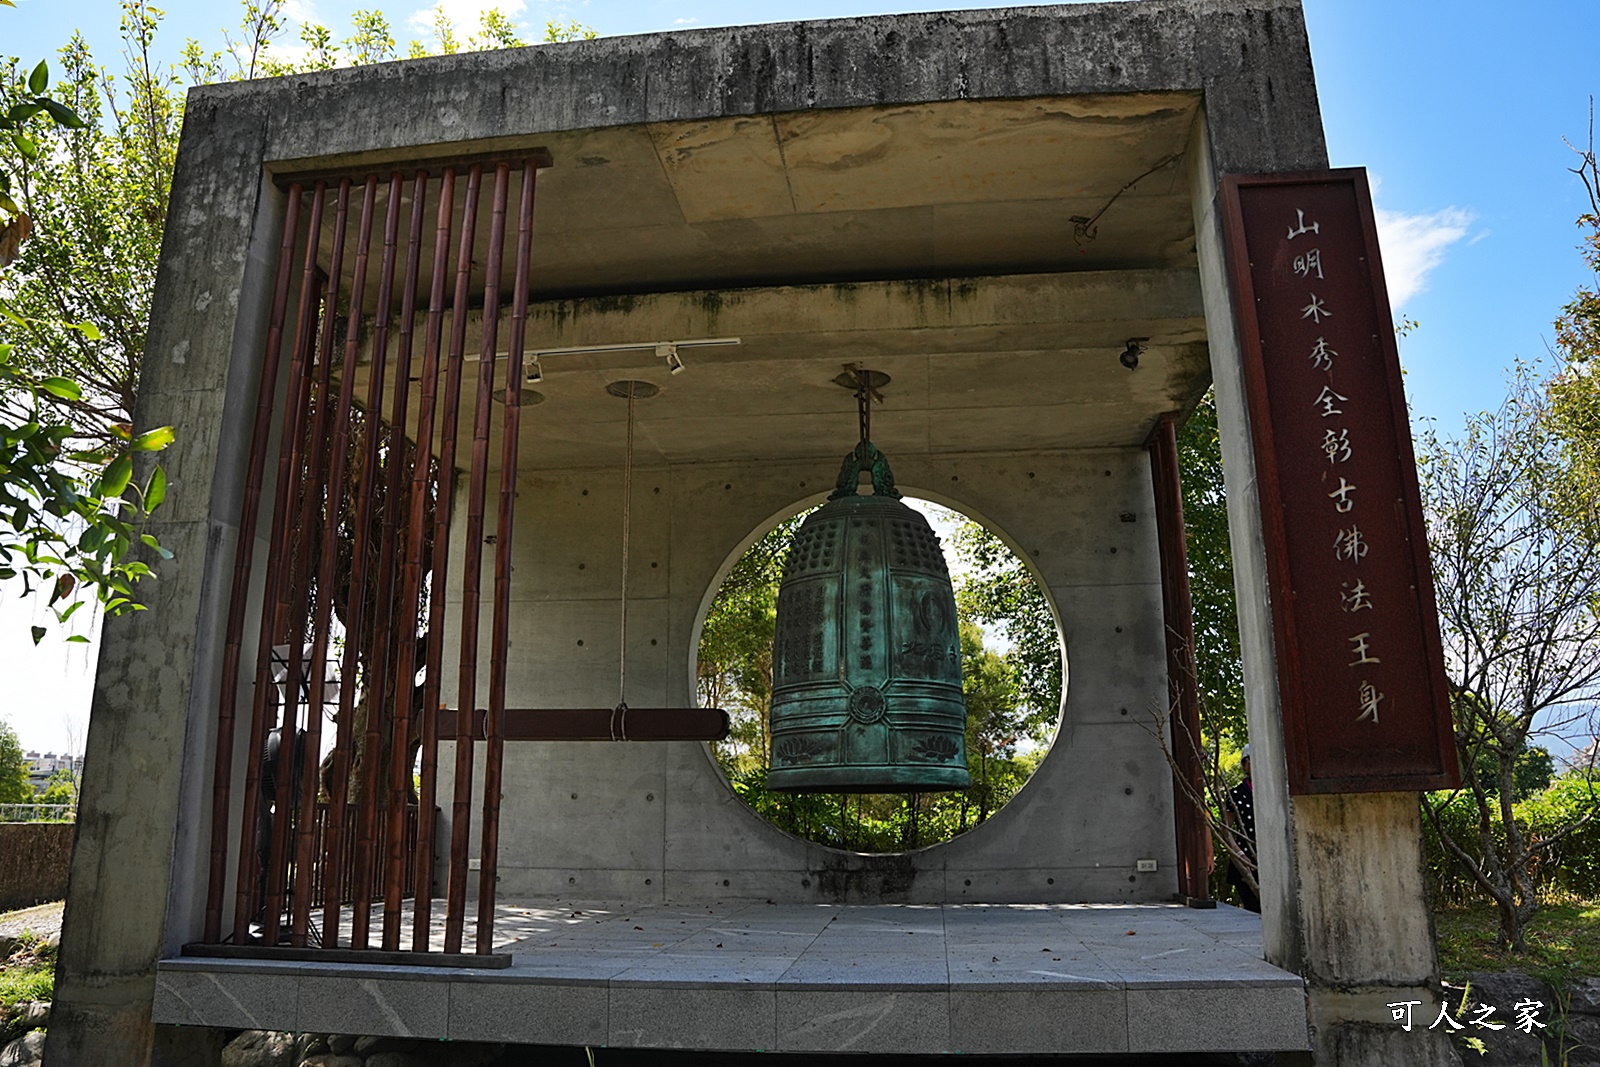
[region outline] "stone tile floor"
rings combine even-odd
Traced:
[[[736,902],[629,904],[578,901],[504,902],[496,908],[495,951],[511,955],[511,967],[498,970],[182,958],[162,962],[156,1018],[170,1023],[314,1030],[313,1021],[360,1032],[486,1040],[635,1047],[916,1053],[956,1051],[984,1054],[1167,1052],[1305,1048],[1302,980],[1263,961],[1259,917],[1230,907],[1194,911],[1178,905],[813,905]],[[434,945],[442,950],[442,921],[435,915]],[[470,948],[476,935],[469,921],[464,942]]]

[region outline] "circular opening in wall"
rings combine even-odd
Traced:
[[[700,703],[726,709],[733,723],[728,740],[710,745],[711,753],[736,794],[772,825],[825,846],[863,853],[903,852],[939,844],[981,826],[1017,794],[1046,755],[1059,724],[1063,673],[1062,641],[1053,609],[1029,566],[999,534],[968,514],[908,495],[903,501],[928,519],[954,588],[956,618],[950,630],[960,653],[960,685],[966,706],[965,757],[971,784],[963,788],[871,793],[768,788],[774,764],[773,716],[774,652],[780,586],[792,551],[808,552],[796,566],[823,566],[827,552],[804,547],[794,536],[814,507],[774,523],[733,560],[708,606],[698,639],[695,672]],[[840,699],[840,733],[894,724],[895,703],[858,687]],[[902,654],[919,651],[914,635],[894,634],[897,616],[889,614],[878,641]],[[862,655],[856,634],[841,630],[829,639],[847,643],[850,655]],[[780,724],[777,758],[781,766],[789,755]],[[841,572],[839,587],[860,583],[860,576]]]

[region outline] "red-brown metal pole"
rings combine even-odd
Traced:
[[[294,702],[285,705],[279,732],[280,745],[274,765],[274,813],[269,886],[284,886],[286,854],[278,845],[284,839],[289,813],[284,787],[291,777],[296,748],[303,749],[291,731],[288,749],[284,747],[284,729],[294,725],[287,720],[297,716],[303,678],[306,621],[314,577],[314,544],[319,536],[327,470],[322,458],[328,414],[326,400],[330,375],[326,342],[318,355],[316,322],[308,323],[304,339],[315,367],[308,366],[293,402],[302,414],[297,423],[297,455],[292,472],[294,480],[289,500],[292,511],[282,522],[285,539],[281,545],[275,542],[273,551],[285,560],[287,588],[273,625],[274,636],[283,636],[286,653],[283,691],[287,700],[292,693]],[[277,910],[265,925],[266,942],[274,945],[278,939]],[[327,341],[332,319],[323,315],[323,341]],[[319,277],[315,299],[320,303],[325,286]]]
[[[1169,412],[1162,416],[1147,446],[1151,456],[1159,544],[1168,667],[1170,711],[1169,731],[1173,758],[1175,832],[1180,894],[1193,901],[1210,900],[1209,879],[1210,835],[1199,804],[1204,788],[1191,602],[1182,499],[1181,476],[1176,443],[1177,417]]]
[[[462,637],[460,648],[459,691],[471,694],[467,707],[476,700],[485,500],[487,487],[488,443],[495,379],[501,274],[510,165],[502,162],[496,166],[482,315],[478,387],[476,391],[463,580]],[[490,784],[498,791],[498,771],[486,765],[483,818],[485,835],[489,835],[492,821],[497,834],[498,812],[497,795],[491,808]],[[480,906],[478,925],[480,941],[485,920],[482,910],[482,887],[495,878],[494,856],[480,856]],[[487,721],[486,750],[493,750],[498,720],[492,709]]]
[[[293,754],[302,747],[294,726],[294,716],[286,714],[280,741],[280,754],[287,754],[287,769],[277,776],[278,794],[268,898],[268,944],[276,943],[281,894],[285,889],[292,800],[303,800],[308,789],[313,797],[320,752],[321,723],[333,602],[336,597],[334,571],[337,561],[340,526],[349,462],[349,441],[363,297],[369,260],[377,178],[369,176],[364,187],[346,329],[345,353],[337,391],[338,401],[330,423],[328,416],[328,394],[325,386],[319,400],[319,412],[313,432],[312,476],[327,485],[317,554],[316,589],[306,705],[306,732],[300,782],[295,783]],[[293,695],[285,710],[298,706],[304,653],[304,611],[302,607],[292,621],[287,692]],[[332,456],[326,467],[320,462],[320,451],[331,438]],[[299,810],[300,827],[305,830],[310,814],[303,806]],[[325,382],[332,350],[325,350],[323,378]],[[308,916],[307,900],[297,910]],[[304,879],[309,863],[298,871]],[[309,837],[300,846],[309,850]],[[309,521],[310,508],[301,521]],[[295,922],[291,915],[291,939]]]
[[[258,518],[260,487],[276,390],[294,246],[299,226],[301,186],[296,182],[288,190],[278,269],[258,397],[236,544],[236,559],[226,628],[214,766],[210,863],[203,940],[211,944],[221,940],[221,916],[225,886],[236,706],[243,624],[253,558],[254,529]],[[300,309],[301,322],[306,314],[307,290],[314,276],[316,236],[308,241]],[[313,228],[320,218],[321,185],[313,198]]]
[[[500,806],[502,779],[513,520],[520,423],[520,393],[522,381],[532,237],[532,220],[537,169],[531,161],[524,163],[518,209],[518,227],[512,319],[505,390],[500,483],[497,516],[493,615],[483,821],[476,951],[488,955],[493,949]],[[488,310],[492,302],[498,308],[498,272],[494,272],[492,293],[485,289],[485,362],[493,359],[494,337]],[[496,208],[503,211],[502,177],[508,168],[503,164],[497,173]],[[482,375],[489,391],[493,389],[491,367]],[[481,383],[479,402],[481,414],[486,406]],[[475,469],[478,443],[475,438]],[[487,436],[482,444],[487,452]]]
[[[400,563],[400,518],[405,515],[406,525],[410,525],[410,512],[405,511],[405,491],[416,472],[416,464],[421,461],[425,484],[434,453],[429,445],[416,448],[410,470],[405,465],[405,425],[410,403],[411,347],[416,319],[416,284],[422,256],[422,228],[428,219],[424,206],[429,178],[426,170],[419,170],[411,188],[411,244],[406,255],[406,293],[402,303],[403,324],[400,328],[400,381],[406,381],[406,387],[395,395],[394,415],[389,426],[398,427],[390,441],[389,494],[384,512],[384,557],[382,561],[382,603],[389,603],[398,584],[405,604]],[[405,643],[416,649],[416,603],[409,603]],[[454,206],[446,197],[443,203],[446,226],[441,245],[450,246],[450,214]],[[390,626],[383,625],[381,662],[390,662]],[[411,658],[413,676],[405,681],[408,686],[416,686],[416,656]],[[431,886],[425,881],[417,881],[416,893],[425,895]],[[424,951],[427,946],[427,924],[423,924]],[[394,672],[386,677],[397,678]]]
[[[434,263],[427,307],[427,326],[422,345],[422,395],[419,399],[414,460],[411,470],[411,490],[406,518],[406,557],[397,614],[403,627],[399,645],[394,650],[394,697],[394,708],[410,707],[416,685],[416,627],[422,583],[422,558],[427,530],[427,495],[434,452],[434,421],[438,380],[438,358],[445,314],[445,283],[450,273],[450,243],[456,198],[456,175],[447,169],[440,178],[434,236]],[[364,948],[371,893],[371,871],[376,863],[373,837],[378,808],[378,791],[383,785],[368,775],[362,799],[362,859],[359,879],[364,899],[358,899],[357,912],[363,920],[358,932]],[[422,746],[422,787],[427,790],[427,741]],[[416,925],[424,929],[421,953],[426,951],[427,915],[419,915]],[[379,641],[391,641],[387,624],[379,630]],[[434,558],[449,549],[435,542]],[[405,733],[403,750],[410,750],[410,733]]]
[[[362,218],[363,242],[357,260],[347,334],[346,356],[340,384],[340,415],[333,484],[329,493],[329,513],[333,517],[322,542],[323,553],[318,580],[318,616],[313,641],[313,668],[308,703],[307,756],[301,779],[299,808],[302,820],[296,859],[299,880],[308,882],[314,855],[314,814],[320,771],[321,731],[325,693],[327,652],[330,636],[328,611],[334,598],[332,569],[337,560],[338,516],[346,494],[344,482],[348,446],[365,272],[368,264],[371,217],[376,191],[376,176],[367,179]],[[346,644],[340,669],[341,703],[346,679],[352,687],[358,674],[354,650],[364,629],[367,558],[387,361],[387,340],[399,217],[400,174],[393,175],[386,215],[365,410],[367,438],[355,508],[350,577],[346,592]],[[293,901],[291,944],[303,946],[309,921],[311,894],[300,890]],[[336,933],[325,932],[323,944],[332,947],[328,938]]]
[[[308,354],[297,349],[290,368],[289,393],[292,402],[285,405],[280,430],[280,447],[256,661],[251,730],[241,822],[241,847],[238,861],[233,939],[237,945],[249,939],[249,926],[257,901],[256,887],[260,861],[254,844],[257,834],[261,764],[267,736],[267,703],[274,693],[271,677],[271,648],[274,642],[274,625],[285,599],[285,579],[287,534],[292,518],[287,514],[301,459],[301,428],[305,413],[305,394],[300,387],[308,370],[305,365]],[[336,299],[338,287],[337,269],[343,248],[343,226],[348,183],[341,185],[330,276],[332,287],[325,299]]]
[[[472,238],[483,166],[476,164],[469,169],[461,248],[458,254],[449,368],[446,384],[443,433],[441,443],[439,505],[436,511],[434,540],[436,546],[447,546],[454,485],[454,462],[470,288]],[[474,740],[470,734],[458,731],[456,739],[454,793],[452,812],[450,874],[447,892],[445,952],[460,953],[464,925]],[[436,550],[433,589],[430,602],[430,635],[425,703],[437,704],[438,676],[442,669],[442,645],[433,641],[433,633],[442,633],[447,551]]]
[[[419,635],[417,617],[421,608],[422,568],[425,538],[431,538],[435,513],[450,503],[437,496],[430,507],[429,495],[432,478],[433,443],[445,291],[454,204],[455,174],[448,168],[442,174],[437,220],[418,421],[417,444],[407,520],[407,552],[400,605],[406,622],[405,639],[396,656],[406,679],[415,679]],[[432,902],[432,845],[435,833],[434,803],[436,794],[438,742],[437,709],[429,704],[425,687],[422,707],[419,798],[419,837],[414,863],[413,951],[428,951],[431,934]],[[436,569],[448,554],[448,546],[433,540],[432,561]],[[442,571],[432,582],[430,598],[443,598]],[[429,648],[442,644],[442,631],[429,629],[427,636]]]
[[[402,472],[405,462],[405,436],[412,356],[412,329],[427,181],[425,171],[418,171],[413,189],[405,275],[402,288],[393,407],[388,430],[389,447],[385,462],[386,492],[375,604],[380,605],[374,624],[366,686],[369,716],[385,707],[385,693],[394,676],[389,668],[389,636],[394,620],[388,610],[394,578],[395,542]],[[341,691],[340,741],[335,753],[333,781],[338,804],[331,810],[326,867],[340,876],[341,893],[324,904],[324,928],[337,932],[340,918],[345,867],[345,818],[350,764],[349,735],[353,726],[353,685]],[[353,646],[347,644],[344,677],[354,677]],[[398,203],[401,180],[397,171],[391,184],[391,205]]]

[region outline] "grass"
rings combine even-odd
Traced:
[[[8,1009],[19,1003],[37,1000],[51,1000],[53,987],[56,947],[43,944],[42,940],[24,934],[0,970],[0,1009]]]
[[[1459,983],[1468,972],[1517,971],[1562,986],[1577,978],[1600,975],[1600,901],[1576,901],[1544,904],[1525,929],[1526,953],[1513,953],[1497,946],[1498,918],[1492,904],[1474,904],[1467,907],[1442,909],[1434,915],[1441,969],[1446,980]]]
[[[56,947],[45,943],[40,939],[24,934],[8,957],[0,967],[0,1046],[21,1035],[21,1029],[12,1018],[14,1006],[29,1001],[48,1001],[52,999],[53,991]]]

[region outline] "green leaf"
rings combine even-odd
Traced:
[[[38,159],[38,149],[37,142],[21,130],[16,130],[11,133],[11,139],[21,155],[30,162]]]
[[[142,542],[155,551],[165,560],[170,560],[174,558],[173,553],[160,544],[154,536],[147,534],[141,536]]]
[[[152,473],[144,493],[144,509],[147,513],[154,512],[165,499],[167,488],[167,478],[162,467],[157,466]]]
[[[73,109],[56,101],[47,99],[39,102],[43,107],[60,126],[70,129],[86,128],[87,122]]]
[[[6,111],[6,118],[12,126],[19,125],[46,109],[43,102],[15,104]]]
[[[145,432],[134,438],[130,446],[132,451],[158,451],[164,449],[174,441],[175,434],[171,426],[165,426]]]
[[[43,637],[47,632],[45,627],[39,626],[32,626],[31,631],[33,642],[36,646],[40,643]]]
[[[63,623],[67,621],[77,610],[83,606],[84,601],[78,600],[59,613],[58,620]]]
[[[83,635],[75,635],[68,636],[65,640],[70,643],[77,643],[86,644],[90,643],[89,638]],[[6,0],[0,0],[0,4],[8,1]]]
[[[51,377],[43,380],[39,383],[41,388],[55,396],[68,400],[76,401],[81,399],[82,395],[81,389],[76,382],[64,377]]]
[[[41,60],[31,73],[28,83],[29,91],[35,95],[44,93],[48,87],[49,81],[48,65],[46,60]]]
[[[109,533],[103,526],[95,525],[88,525],[79,539],[79,548],[80,552],[91,554],[98,550],[104,543]]]
[[[86,339],[92,341],[101,340],[103,336],[102,332],[93,322],[83,322],[71,324],[71,328],[83,334]]]
[[[99,495],[103,498],[110,498],[120,496],[131,480],[132,468],[132,454],[126,453],[112,462],[101,477]]]

